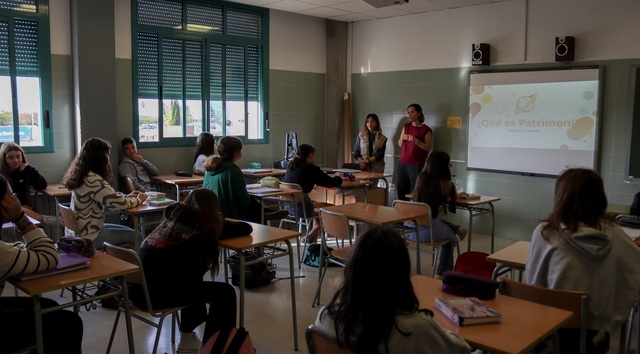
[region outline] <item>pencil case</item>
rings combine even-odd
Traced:
[[[86,257],[92,257],[96,251],[92,240],[88,238],[75,236],[64,236],[58,241],[56,243],[58,250],[67,253],[71,252],[76,253],[82,255]]]
[[[469,297],[476,297],[483,300],[489,300],[495,298],[498,287],[498,282],[492,279],[479,276],[472,274],[453,271],[448,271],[443,274],[443,284],[441,290],[444,292],[460,296]]]

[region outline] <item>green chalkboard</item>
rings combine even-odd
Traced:
[[[629,158],[627,164],[627,176],[628,180],[640,183],[640,65],[633,65],[631,71],[630,105],[629,110],[631,117],[630,122],[631,120],[629,147]]]

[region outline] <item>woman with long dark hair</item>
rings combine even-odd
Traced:
[[[438,263],[436,273],[439,277],[445,272],[453,269],[453,250],[457,245],[459,240],[451,226],[440,218],[441,214],[445,214],[449,212],[455,213],[457,193],[455,187],[451,179],[451,173],[449,168],[450,158],[447,153],[438,151],[430,154],[422,171],[418,177],[413,195],[413,201],[425,203],[430,206],[432,214],[432,223],[431,227],[434,233],[432,236],[430,227],[418,225],[418,238],[419,242],[430,242],[442,240],[449,240],[450,242],[442,246],[439,264]],[[409,238],[415,241],[415,234],[410,234]]]
[[[350,254],[344,273],[344,280],[331,300],[319,313],[315,325],[329,336],[336,339],[340,345],[351,349],[358,353],[470,353],[470,348],[466,342],[456,334],[442,329],[435,321],[431,310],[418,310],[418,300],[414,292],[410,277],[411,267],[408,251],[402,237],[391,228],[373,228],[358,238]]]
[[[303,192],[303,203],[299,203],[298,209],[304,208],[306,215],[309,216],[313,215],[314,209],[314,205],[308,195],[316,185],[331,188],[340,186],[342,183],[342,178],[338,176],[330,177],[322,171],[319,167],[315,165],[316,151],[314,147],[308,144],[301,144],[296,152],[296,156],[290,161],[284,177],[284,182],[300,184]],[[320,228],[317,218],[313,220],[312,227],[307,236],[307,243],[316,243]],[[295,214],[293,206],[288,206],[290,216]]]
[[[415,103],[407,106],[407,112],[410,122],[404,124],[398,143],[401,148],[400,154],[400,158],[397,170],[396,187],[398,200],[407,200],[406,195],[413,192],[417,178],[421,171],[432,147],[433,132],[431,128],[424,123],[425,119],[421,106]]]
[[[588,292],[589,302],[587,340],[587,353],[606,353],[609,348],[609,338],[611,333],[619,329],[640,291],[640,250],[625,233],[622,229],[606,216],[607,201],[602,178],[593,170],[576,168],[564,171],[556,181],[553,212],[537,226],[532,235],[525,275],[527,283],[548,288]],[[574,352],[579,346],[579,329],[560,329],[560,352]]]
[[[230,284],[212,281],[204,281],[203,276],[208,271],[214,280],[219,268],[218,258],[219,252],[218,240],[222,229],[223,220],[220,216],[218,199],[212,191],[203,188],[192,191],[183,203],[175,203],[166,208],[161,223],[145,240],[141,246],[139,253],[142,263],[153,306],[159,308],[180,306],[190,304],[194,305],[181,310],[180,326],[181,338],[176,350],[180,352],[197,351],[203,343],[193,331],[201,323],[206,322],[203,339],[205,341],[214,333],[224,327],[234,327],[236,322],[236,299],[235,290]],[[144,304],[144,295],[141,288],[132,286],[131,291],[132,300],[138,304]]]
[[[93,239],[96,248],[101,248],[104,240],[114,244],[134,244],[136,238],[141,238],[138,232],[128,227],[122,225],[105,223],[105,209],[114,210],[122,210],[138,206],[146,200],[146,195],[138,190],[126,195],[114,189],[109,155],[112,146],[106,141],[99,138],[89,138],[84,144],[65,174],[62,183],[72,192],[71,201],[71,209],[75,215],[78,231],[78,236],[87,237]]]
[[[378,173],[384,173],[385,164],[384,159],[386,148],[387,137],[382,132],[379,119],[377,115],[371,112],[366,118],[363,129],[358,135],[354,149],[353,155],[360,165],[362,170],[369,170]]]
[[[215,149],[215,137],[209,132],[201,132],[197,139],[196,148],[194,159],[193,174],[198,175],[204,175],[206,171],[205,167],[205,163],[208,157],[214,155]]]

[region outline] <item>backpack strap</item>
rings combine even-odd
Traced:
[[[210,353],[213,354],[223,354],[223,351],[226,344],[231,333],[232,329],[232,327],[226,327],[219,330],[218,336]]]
[[[231,354],[235,354],[240,352],[239,351],[241,347],[248,335],[248,333],[245,329],[244,327],[239,327],[227,350],[227,353]]]

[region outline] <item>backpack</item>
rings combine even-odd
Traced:
[[[306,248],[305,253],[305,257],[303,261],[304,264],[313,267],[320,267],[320,250],[321,244],[311,244]],[[324,257],[328,256],[327,253],[324,253]],[[329,247],[329,250],[333,251],[333,248]],[[330,266],[335,264],[329,263]]]
[[[249,289],[264,286],[270,283],[276,277],[275,266],[265,261],[256,263],[245,266],[245,288]],[[228,258],[228,262],[232,275],[232,283],[235,287],[240,285],[240,259],[238,253],[234,253]],[[254,251],[244,251],[245,263],[260,258],[259,252]]]
[[[213,334],[206,342],[200,350],[200,354],[255,354],[256,350],[247,331],[241,326],[238,330],[234,327],[227,327]]]

